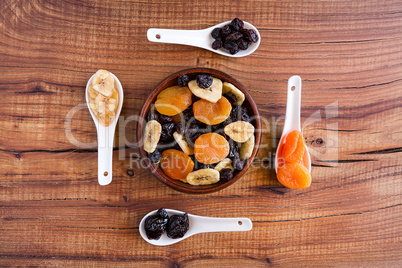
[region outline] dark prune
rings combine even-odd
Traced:
[[[177,80],[179,87],[185,87],[187,86],[189,81],[189,77],[185,74],[181,75],[177,78]]]
[[[231,32],[231,30],[230,25],[226,25],[222,27],[221,32],[222,36],[224,37],[228,36]]]
[[[173,139],[173,133],[175,129],[175,124],[173,123],[162,124],[162,129],[160,139],[160,141],[165,141],[163,142],[169,141]]]
[[[220,171],[220,181],[225,182],[226,182],[232,179],[233,177],[233,171],[231,169],[227,168],[228,169],[224,169]]]
[[[258,34],[254,31],[256,30],[250,29],[248,29],[245,33],[245,34],[249,40],[255,43],[259,40]]]
[[[157,149],[155,149],[155,151],[149,154],[148,153],[148,158],[150,162],[156,164],[160,162],[161,154],[159,150]]]
[[[193,110],[192,106],[190,106],[190,107],[183,111],[182,113],[183,119],[187,122],[189,121],[194,117]]]
[[[222,95],[232,104],[237,101],[236,96],[232,93],[229,92]]]
[[[245,162],[240,159],[239,157],[235,157],[233,160],[232,164],[235,170],[242,170],[244,168]]]
[[[212,48],[216,50],[217,50],[223,47],[223,43],[221,39],[219,39],[215,40],[212,44]]]
[[[247,108],[246,108],[242,106],[233,106],[231,112],[230,117],[232,121],[233,122],[240,121],[244,121],[249,122],[250,120]]]
[[[237,41],[237,46],[238,44],[239,49],[243,50],[247,50],[250,44],[251,43],[247,41],[242,38]]]
[[[184,215],[174,215],[169,218],[166,228],[166,232],[168,237],[174,239],[180,238],[184,236],[188,230],[189,228],[189,221],[187,213],[182,214]]]
[[[172,123],[173,122],[173,118],[169,116],[161,114],[158,115],[159,121],[159,123],[164,124],[168,123]]]
[[[187,136],[191,137],[199,133],[200,132],[199,130],[199,126],[197,124],[193,124],[189,126],[186,133]]]
[[[148,121],[154,120],[158,121],[159,119],[159,114],[155,109],[151,108],[151,109],[148,113],[146,119]]]
[[[229,50],[229,53],[233,55],[239,52],[239,49],[237,45],[235,48]]]
[[[144,228],[148,239],[154,240],[158,240],[165,231],[167,229],[168,219],[168,215],[165,209],[163,208],[162,208],[157,211],[156,215],[152,215],[147,217],[144,223]]]
[[[224,48],[229,51],[233,49],[238,48],[237,44],[235,43],[237,42],[231,41],[225,41],[225,43],[223,45]]]
[[[239,150],[238,145],[235,141],[231,140],[229,140],[229,144],[230,148],[228,157],[233,159],[235,158],[239,158]]]
[[[186,132],[187,131],[186,124],[184,121],[181,121],[176,124],[176,129],[177,133],[182,134],[180,135],[184,135]]]
[[[226,37],[226,40],[229,41],[234,41],[239,39],[243,37],[243,35],[239,32],[234,32],[232,33]]]
[[[193,160],[194,162],[194,170],[205,169],[213,169],[214,167],[214,165],[210,164],[206,165],[208,164],[204,164],[197,161],[199,160],[195,159]]]
[[[212,76],[211,76],[207,74],[201,74],[197,76],[196,79],[197,84],[199,87],[204,89],[210,87],[212,84],[213,80]]]
[[[220,39],[221,37],[221,28],[216,28],[212,30],[211,35],[214,39]]]
[[[236,18],[232,20],[230,24],[231,27],[234,31],[238,31],[242,29],[244,25],[244,22],[238,18]]]

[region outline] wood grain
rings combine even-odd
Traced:
[[[156,1],[2,0],[0,4],[0,114],[2,118],[0,129],[0,266],[96,266],[199,267],[215,265],[221,267],[265,267],[269,266],[298,267],[324,266],[365,267],[400,267],[402,263],[402,199],[402,77],[402,6],[398,0],[384,1],[292,1],[184,1],[178,0]],[[193,67],[214,68],[232,75],[250,91],[264,118],[262,144],[253,165],[243,178],[222,191],[203,195],[189,195],[172,190],[154,177],[149,170],[139,165],[141,159],[136,148],[136,123],[130,117],[138,115],[149,93],[163,79],[174,72]],[[71,121],[71,132],[74,138],[88,146],[78,146],[69,139],[66,130],[67,114],[74,108],[85,103],[84,91],[87,79],[99,68],[108,69],[118,76],[124,87],[125,97],[122,114],[127,123],[118,130],[115,143],[112,184],[102,187],[97,184],[97,161],[95,127],[85,107],[75,113]],[[303,132],[312,155],[312,187],[297,191],[282,187],[276,179],[271,161],[282,129],[285,110],[287,79],[296,73],[303,78],[302,118]],[[188,29],[201,29],[237,17],[256,25],[262,36],[261,45],[253,55],[243,58],[227,58],[198,48],[147,42],[146,32],[149,27]],[[154,247],[144,242],[138,232],[138,225],[143,215],[162,206],[200,215],[223,217],[249,217],[254,225],[252,231],[244,233],[201,234],[169,247]]]

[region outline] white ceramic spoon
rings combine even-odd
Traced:
[[[156,214],[157,210],[151,212],[144,216],[139,225],[139,230],[140,234],[145,241],[153,245],[160,246],[164,246],[174,244],[183,240],[193,235],[201,233],[214,232],[222,232],[245,231],[250,231],[252,228],[252,221],[247,218],[229,218],[207,217],[200,216],[188,214],[189,220],[189,229],[186,233],[182,238],[174,239],[168,238],[165,232],[159,240],[152,240],[148,239],[144,228],[144,224],[145,220],[148,216]],[[185,213],[177,210],[170,209],[166,209],[169,216],[176,215],[181,215]]]
[[[111,124],[107,127],[102,126],[99,122],[98,118],[92,111],[89,105],[89,96],[88,91],[89,87],[92,83],[95,74],[89,79],[86,88],[86,102],[91,115],[96,126],[97,131],[98,151],[98,181],[100,185],[107,185],[111,183],[112,179],[112,168],[113,146],[114,137],[116,125],[122,108],[123,100],[123,89],[121,83],[115,75],[111,73],[111,74],[115,80],[115,87],[118,91],[119,95],[119,101],[116,116]]]
[[[249,23],[244,21],[244,29],[251,29],[255,30],[258,35],[259,39],[256,43],[252,43],[247,50],[239,50],[239,52],[233,55],[227,51],[222,48],[218,50],[214,50],[212,47],[212,43],[214,40],[211,35],[212,30],[216,28],[220,28],[230,23],[232,21],[227,21],[205,29],[197,30],[184,30],[168,29],[152,28],[148,29],[147,33],[147,37],[149,41],[153,42],[166,43],[186,45],[198,47],[203,48],[222,55],[232,57],[243,57],[249,55],[255,51],[258,47],[261,41],[261,36],[259,32],[256,27]]]
[[[278,151],[283,139],[286,135],[292,131],[297,130],[301,132],[300,119],[301,97],[301,77],[296,75],[289,78],[288,82],[287,95],[287,102],[286,111],[285,122],[281,138],[278,145],[275,158],[275,170],[277,174]],[[308,150],[307,146],[305,146],[306,153],[305,153],[307,161],[308,167],[309,172],[311,172],[311,159]]]

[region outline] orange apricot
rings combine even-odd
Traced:
[[[286,162],[299,162],[302,160],[304,153],[305,150],[304,145],[304,141],[300,132],[296,130],[295,130],[286,135],[285,139],[284,137],[284,141],[281,152],[281,156],[285,159]]]
[[[225,97],[221,97],[215,104],[206,100],[202,99],[198,101],[193,104],[193,108],[194,116],[197,120],[209,125],[215,125],[223,122],[229,117],[232,107],[230,103]]]
[[[159,113],[170,116],[173,116],[179,114],[190,106],[192,102],[192,94],[188,87],[171,86],[173,87],[166,88],[158,94],[157,99],[155,102],[155,107]]]
[[[219,162],[226,158],[229,153],[230,148],[228,142],[223,136],[216,133],[206,133],[197,138],[194,144],[194,155],[197,160],[201,163],[206,164],[211,164]]]
[[[178,150],[173,149],[170,149],[163,151],[161,156],[160,165],[164,173],[171,178],[177,180],[185,181],[188,174],[193,171],[194,163],[190,157],[184,153]]]
[[[311,184],[311,176],[307,168],[306,167],[299,163],[285,163],[282,167],[278,169],[277,177],[279,182],[285,186],[289,188],[296,189],[303,189],[309,187]]]

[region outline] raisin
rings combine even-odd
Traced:
[[[166,229],[167,235],[170,238],[175,239],[183,237],[185,235],[189,228],[189,221],[187,213],[182,214],[184,215],[174,215],[169,218]]]
[[[228,36],[231,32],[231,30],[230,25],[226,25],[222,27],[221,32],[222,36],[224,37]]]
[[[233,105],[233,103],[237,101],[237,100],[234,94],[229,92],[222,95]]]
[[[220,39],[221,37],[221,30],[220,28],[216,28],[211,32],[211,36],[215,39]]]
[[[223,43],[221,39],[219,39],[215,40],[212,44],[212,48],[216,50],[217,50],[223,47]]]
[[[187,86],[189,81],[189,77],[185,74],[181,75],[180,75],[177,80],[179,87],[185,87]]]
[[[147,217],[144,224],[144,228],[148,239],[154,240],[158,240],[166,230],[169,219],[166,211],[163,207],[156,212],[156,215],[152,215]]]
[[[160,139],[162,141],[169,141],[173,139],[173,133],[175,129],[175,124],[173,123],[167,123],[162,125],[162,129]]]
[[[155,151],[149,154],[148,157],[149,161],[152,163],[156,164],[160,162],[161,154],[159,150],[157,149],[155,149]]]
[[[201,74],[197,76],[196,79],[197,84],[199,87],[204,89],[210,87],[212,85],[213,81],[213,77],[207,74]]]
[[[192,106],[190,106],[190,107],[182,112],[183,118],[186,122],[188,122],[194,117],[193,110]]]
[[[238,158],[239,156],[239,150],[238,145],[235,141],[231,140],[229,140],[229,143],[230,149],[228,157],[234,159],[234,158]]]
[[[159,119],[159,114],[156,110],[152,108],[147,115],[146,120],[149,121],[154,120],[158,121]]]
[[[159,116],[158,114],[159,122],[159,123],[164,124],[169,123],[173,123],[173,118],[169,116],[160,114]]]
[[[225,43],[223,45],[224,48],[229,51],[233,49],[238,48],[237,44],[235,43],[237,42],[231,41],[225,41]]]
[[[188,135],[186,136],[192,137],[196,135],[198,132],[199,134],[199,126],[197,124],[193,124],[189,126],[186,133]]]
[[[247,50],[250,44],[251,43],[247,41],[242,38],[237,41],[237,46],[238,44],[239,49],[243,50]]]
[[[242,170],[244,168],[245,162],[240,159],[239,157],[235,157],[233,160],[232,164],[235,170]]]
[[[244,25],[244,22],[238,18],[236,18],[232,20],[230,24],[231,27],[234,31],[238,31],[242,29]]]
[[[239,52],[239,49],[237,45],[235,48],[229,50],[229,53],[233,55]]]
[[[179,134],[183,135],[185,134],[187,130],[186,125],[186,123],[182,121],[181,121],[177,123],[176,126],[176,132]]]
[[[256,32],[252,29],[248,29],[245,33],[245,34],[249,40],[255,43],[259,40],[259,38]]]
[[[234,32],[232,33],[226,37],[226,40],[230,41],[234,41],[239,39],[243,37],[243,35],[239,32]]]
[[[233,171],[230,169],[229,168],[221,170],[220,175],[220,181],[225,182],[226,182],[232,179],[233,177]]]

